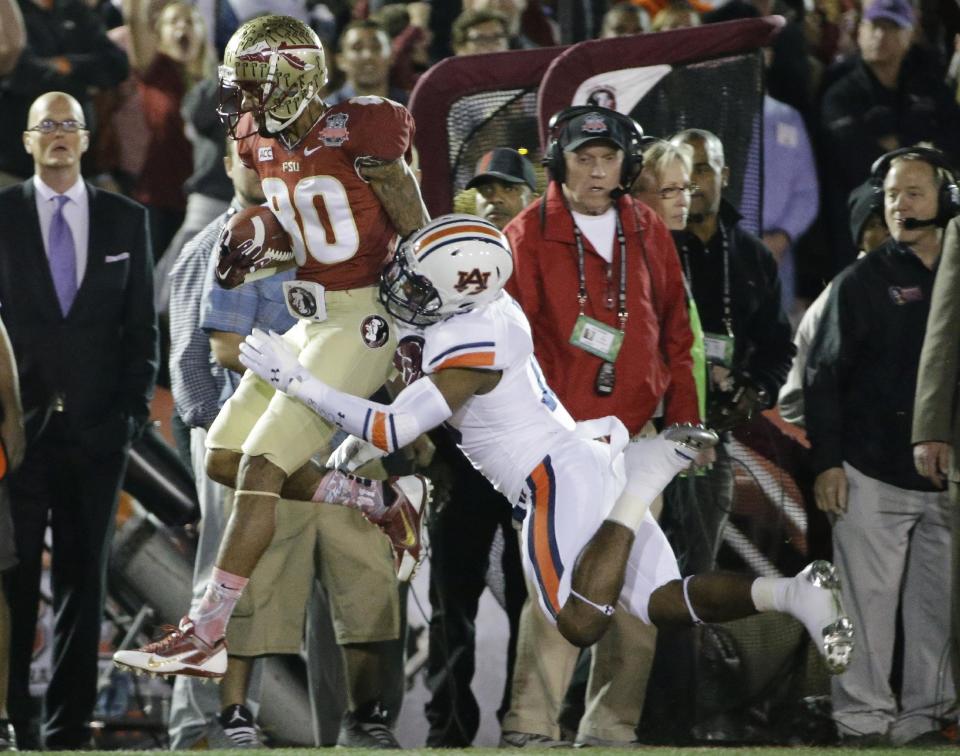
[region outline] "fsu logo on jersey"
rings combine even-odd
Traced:
[[[329,116],[326,120],[324,128],[320,131],[318,135],[322,143],[328,147],[339,147],[349,139],[349,133],[346,126],[349,116],[347,113],[336,113]]]
[[[459,292],[464,293],[470,286],[474,287],[472,291],[467,292],[468,295],[476,295],[487,289],[490,272],[482,272],[477,268],[468,272],[462,271],[458,271],[458,281],[454,288]]]
[[[300,286],[291,286],[286,289],[287,301],[290,309],[298,316],[304,318],[311,318],[317,314],[317,303],[316,299],[308,289]]]
[[[367,347],[372,349],[382,347],[387,341],[389,337],[389,327],[385,319],[375,314],[364,319],[361,324],[361,337],[364,343]]]

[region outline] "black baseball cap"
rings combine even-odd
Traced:
[[[487,179],[495,179],[509,183],[526,183],[532,191],[536,191],[536,180],[532,164],[517,151],[510,148],[497,148],[484,154],[477,164],[474,175],[466,185],[467,189],[473,188]]]
[[[862,233],[871,216],[876,215],[883,218],[882,194],[873,182],[869,180],[853,190],[850,194],[848,200],[850,231],[856,245],[860,246]]]
[[[618,120],[599,109],[595,111],[587,112],[572,118],[564,124],[558,138],[563,150],[567,152],[574,151],[588,142],[595,140],[605,140],[613,143],[617,148],[626,151],[629,140],[628,135],[624,133],[623,124]]]

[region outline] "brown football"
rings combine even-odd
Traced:
[[[296,265],[291,239],[272,211],[266,206],[252,206],[239,211],[230,217],[218,240],[217,282],[224,288],[231,289],[243,283],[263,278]]]

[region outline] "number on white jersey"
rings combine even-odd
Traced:
[[[264,178],[261,183],[265,196],[280,222],[291,238],[297,264],[301,266],[306,263],[308,254],[322,264],[335,264],[352,258],[359,250],[360,236],[350,206],[346,190],[340,181],[331,176],[310,176],[300,180],[291,194],[283,180],[275,177]]]

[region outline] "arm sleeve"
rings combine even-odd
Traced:
[[[771,405],[775,402],[780,389],[787,377],[795,350],[792,339],[790,323],[781,305],[781,289],[777,271],[777,265],[771,253],[757,240],[758,265],[761,269],[762,290],[759,294],[760,302],[746,328],[748,337],[753,348],[748,357],[746,367],[753,382],[766,391]]]
[[[533,217],[525,214],[523,218],[511,221],[504,229],[513,253],[514,270],[506,285],[506,290],[520,305],[532,324],[536,319],[541,308],[540,285],[539,261],[536,252],[537,239],[535,234],[529,233],[527,227],[529,219]],[[539,219],[539,205],[535,216]]]
[[[660,348],[671,377],[664,399],[665,424],[701,422],[691,351],[693,340],[688,311],[686,294],[679,259],[672,238],[665,226],[658,218],[649,231],[648,258],[659,275],[650,283],[657,288],[655,295],[660,325]]]
[[[287,393],[303,402],[331,423],[389,453],[407,445],[423,433],[432,429],[451,417],[452,413],[441,392],[429,378],[421,378],[402,390],[390,405],[386,405],[341,392],[310,376],[306,381],[292,381]]]
[[[912,433],[912,442],[935,441],[950,441],[952,437],[951,429],[954,418],[960,356],[960,219],[954,218],[947,227],[943,245],[943,250],[933,290],[930,312],[919,367]]]
[[[407,152],[413,142],[414,124],[412,116],[406,108],[390,100],[378,97],[355,97],[350,99],[345,107],[350,116],[347,125],[351,137],[343,144],[353,158],[370,157],[390,162],[402,158]]]
[[[805,426],[803,387],[804,373],[812,342],[823,315],[823,311],[832,287],[828,286],[805,312],[798,327],[794,342],[796,351],[787,379],[780,391],[778,401],[780,415],[785,421],[801,426]]]
[[[153,393],[158,365],[158,333],[153,290],[153,256],[150,245],[146,209],[140,206],[133,206],[128,212],[133,218],[134,230],[130,253],[130,273],[126,292],[125,315],[122,330],[123,351],[125,356],[123,385],[126,411],[139,427],[149,419],[150,410],[149,406]]]
[[[812,446],[812,457],[815,473],[841,466],[843,459],[843,389],[855,359],[857,344],[861,337],[861,327],[856,318],[862,305],[856,301],[854,281],[844,274],[833,286],[808,354],[804,377],[804,403],[808,437]]]
[[[207,263],[199,318],[200,326],[204,331],[225,331],[244,335],[249,334],[257,323],[257,315],[259,303],[258,289],[254,285],[245,284],[232,289],[224,289],[215,282],[215,272],[217,261],[217,254],[211,254]],[[272,323],[265,327],[273,327]]]
[[[783,214],[778,218],[771,219],[771,227],[765,230],[780,229],[789,235],[792,245],[811,226],[819,211],[819,188],[813,155],[807,131],[799,113],[791,108],[790,124],[796,132],[797,146],[791,153],[789,199],[783,206]]]
[[[213,226],[185,246],[171,275],[170,306],[170,351],[169,368],[172,394],[177,411],[188,427],[209,427],[218,413],[222,382],[217,380],[212,371],[209,337],[200,327],[199,317],[203,284],[207,267],[206,263],[217,236]]]

